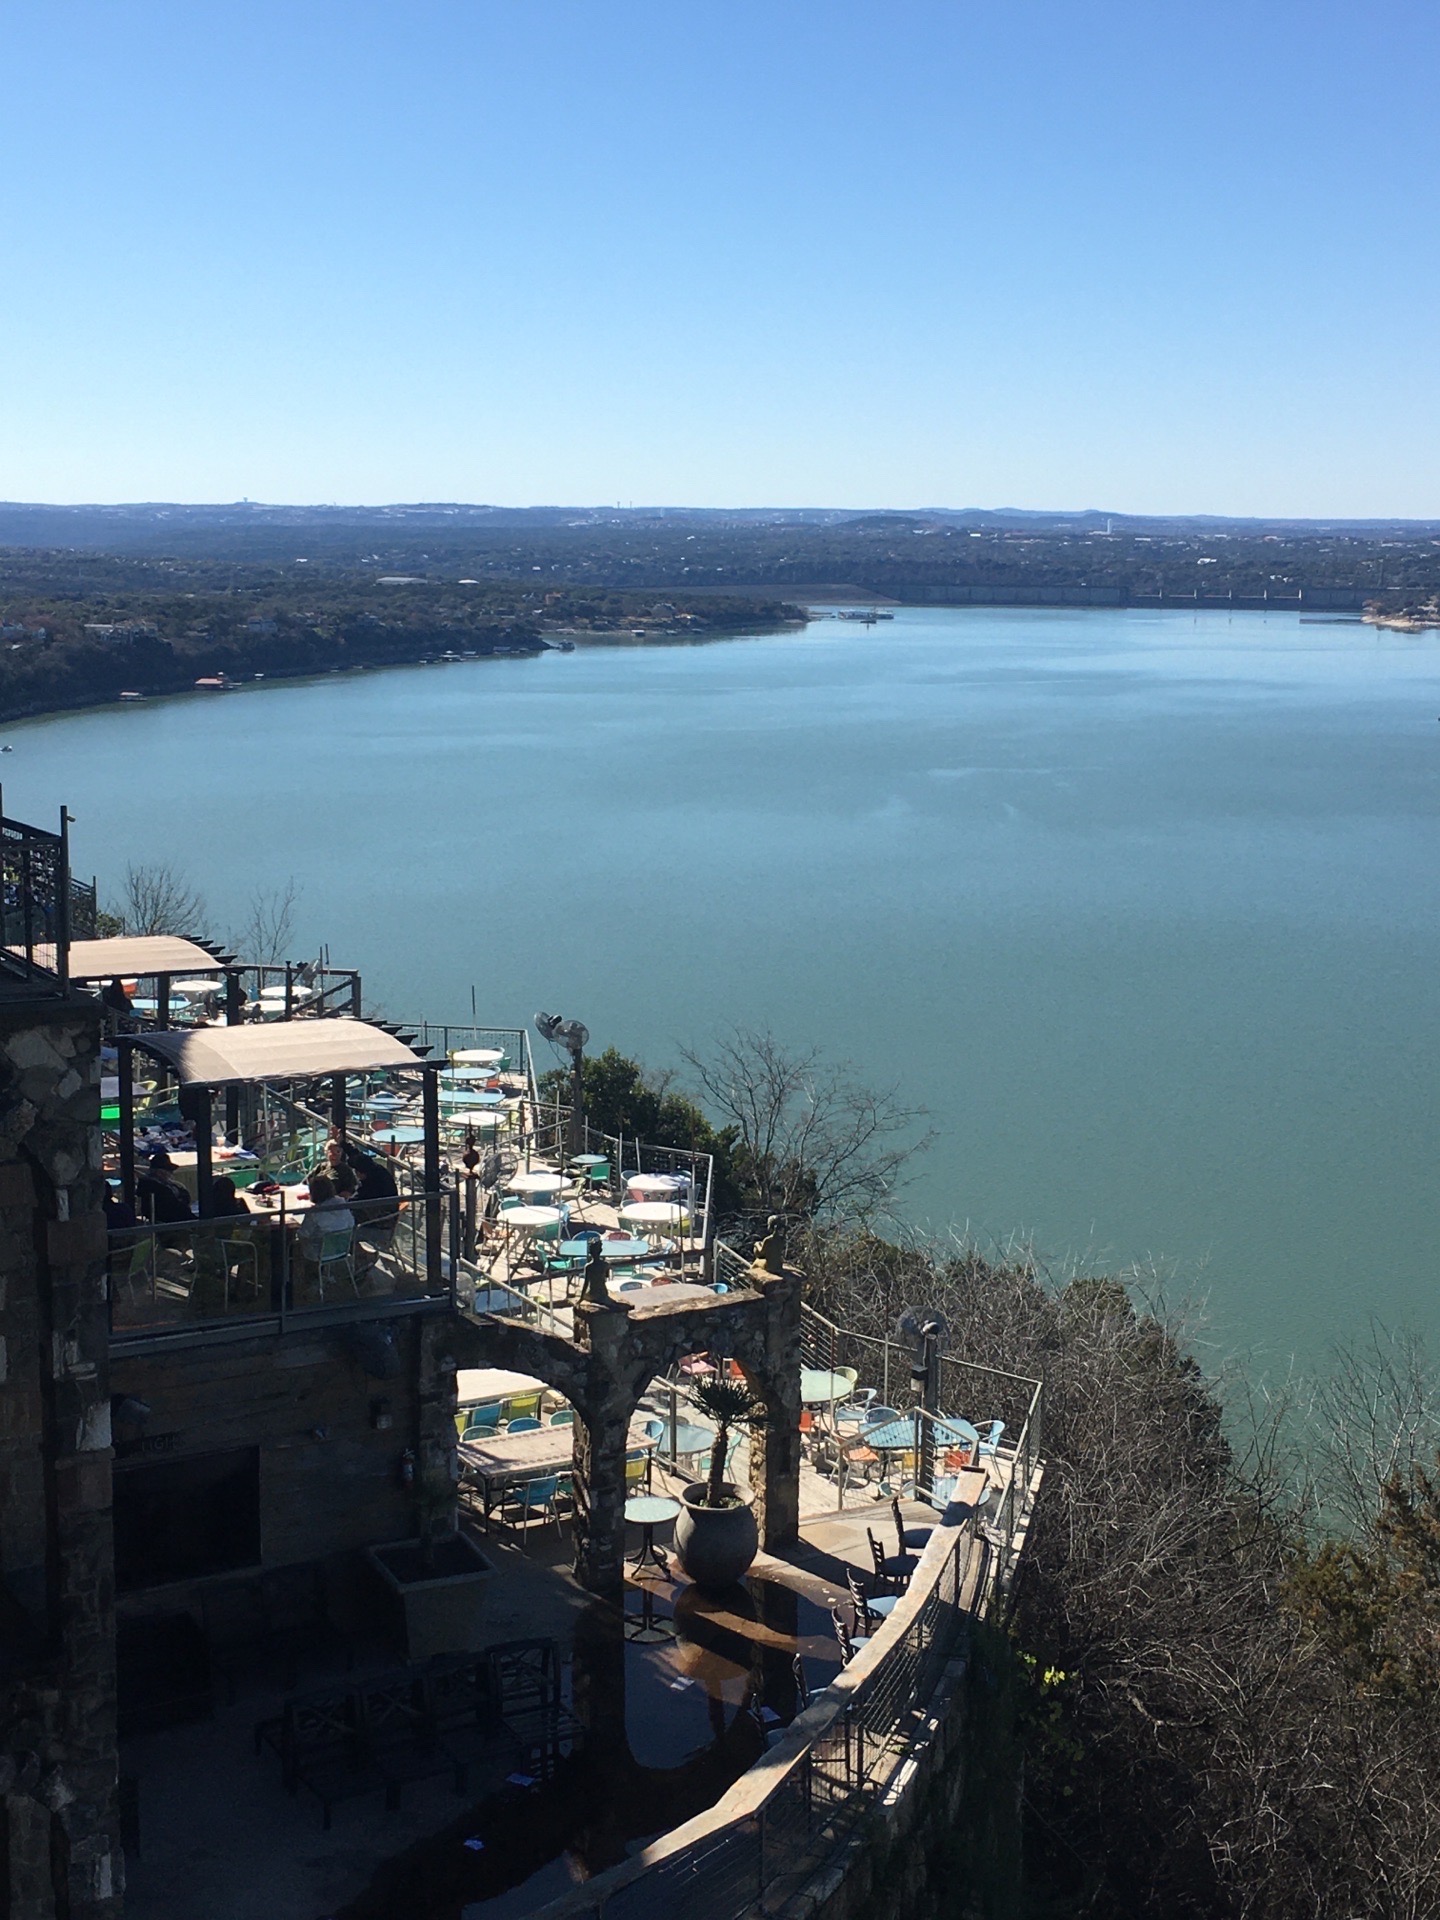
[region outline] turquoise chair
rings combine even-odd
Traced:
[[[541,1420],[534,1417],[524,1416],[510,1421],[507,1428],[507,1433],[514,1434],[540,1430],[542,1426]]]

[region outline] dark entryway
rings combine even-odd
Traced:
[[[117,1590],[123,1592],[255,1566],[261,1561],[259,1448],[247,1448],[117,1468],[114,1477],[114,1529]]]

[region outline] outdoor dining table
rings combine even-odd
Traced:
[[[496,1109],[463,1107],[442,1111],[440,1118],[442,1125],[454,1128],[470,1127],[486,1131],[498,1131],[508,1123],[508,1116]]]
[[[544,1427],[520,1433],[507,1432],[470,1441],[459,1440],[457,1451],[464,1478],[480,1490],[487,1526],[496,1495],[511,1487],[568,1470],[573,1456],[574,1427]],[[656,1443],[640,1429],[632,1427],[626,1444],[629,1452],[653,1452]]]
[[[411,1145],[423,1142],[425,1135],[424,1127],[415,1125],[402,1125],[377,1129],[371,1135],[372,1140],[383,1145]]]
[[[561,1218],[560,1210],[552,1206],[532,1204],[502,1209],[498,1217],[500,1223],[508,1228],[533,1233],[550,1226],[558,1225]]]
[[[461,1407],[503,1400],[513,1396],[543,1391],[546,1383],[537,1377],[509,1369],[496,1368],[456,1369],[457,1404]]]
[[[829,1405],[849,1397],[853,1387],[850,1376],[836,1371],[801,1368],[801,1401],[807,1405]]]
[[[217,1144],[211,1149],[212,1167],[212,1178],[237,1170],[256,1167],[259,1163],[259,1156],[243,1148]],[[173,1169],[178,1180],[198,1201],[198,1152],[194,1149],[169,1149]]]
[[[507,1191],[528,1195],[545,1196],[558,1194],[567,1184],[563,1176],[551,1171],[537,1170],[515,1174],[507,1184]]]
[[[442,1084],[439,1090],[439,1101],[442,1106],[477,1106],[497,1108],[505,1103],[505,1095],[499,1091],[451,1088]]]
[[[607,1263],[620,1263],[642,1259],[651,1253],[650,1241],[642,1238],[606,1239],[601,1236],[599,1240],[602,1256]],[[599,1236],[587,1236],[563,1241],[557,1249],[560,1255],[570,1259],[587,1259],[592,1240]]]
[[[588,1170],[608,1164],[606,1156],[592,1153],[584,1153],[571,1156],[569,1164],[573,1167]]]
[[[652,1577],[652,1565],[663,1575],[669,1575],[667,1555],[654,1544],[654,1528],[677,1518],[681,1511],[680,1502],[666,1496],[642,1495],[629,1498],[625,1501],[624,1513],[626,1522],[639,1525],[642,1530],[642,1543],[630,1564],[639,1576]]]
[[[362,1104],[367,1110],[382,1111],[393,1111],[409,1104],[408,1096],[387,1092],[379,1092],[365,1098]]]
[[[662,1457],[679,1462],[695,1459],[712,1448],[715,1440],[715,1430],[695,1424],[679,1422],[672,1431],[669,1423],[665,1421],[663,1432],[654,1444],[662,1451]]]
[[[916,1450],[917,1444],[917,1423],[914,1415],[903,1415],[901,1418],[863,1429],[858,1436],[858,1444],[871,1448],[882,1456]],[[938,1447],[969,1447],[972,1451],[979,1446],[979,1433],[972,1424],[958,1417],[946,1416],[934,1419],[934,1440]]]
[[[684,1209],[675,1203],[652,1201],[627,1204],[619,1210],[618,1218],[623,1226],[679,1226],[686,1218]]]
[[[452,1066],[442,1071],[442,1081],[460,1081],[489,1080],[496,1077],[490,1067],[476,1066]]]
[[[450,1054],[449,1058],[457,1066],[469,1066],[498,1068],[506,1057],[503,1050],[491,1048],[477,1048],[473,1049],[457,1049]]]
[[[637,1196],[642,1202],[648,1198],[660,1199],[677,1194],[681,1184],[672,1176],[635,1174],[625,1176],[626,1193]]]

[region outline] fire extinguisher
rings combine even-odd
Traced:
[[[410,1490],[414,1485],[416,1469],[416,1456],[413,1449],[406,1447],[399,1456],[398,1469],[398,1481],[402,1490]]]

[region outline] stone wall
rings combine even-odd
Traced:
[[[412,1316],[132,1354],[118,1348],[111,1360],[113,1389],[149,1407],[142,1432],[118,1440],[116,1474],[133,1474],[155,1461],[182,1461],[244,1448],[259,1449],[261,1567],[328,1561],[332,1596],[344,1613],[354,1601],[359,1548],[453,1527],[454,1381],[443,1355],[445,1315]],[[206,1579],[133,1588],[120,1598],[123,1612],[199,1610],[205,1589],[226,1577],[219,1574]]]
[[[106,1364],[105,1233],[100,1201],[98,1008],[64,994],[37,998],[31,986],[0,977],[0,1897],[0,1909],[12,1920],[116,1920],[124,1882],[116,1803],[110,1413]]]

